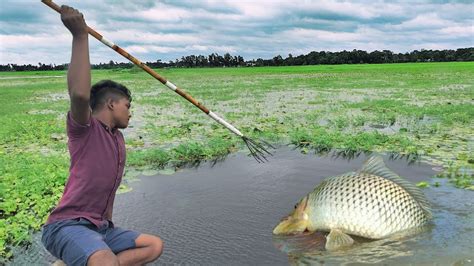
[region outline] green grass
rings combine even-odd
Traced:
[[[301,147],[302,152],[325,152],[336,150],[348,155],[373,151],[393,152],[413,156],[420,156],[424,160],[441,166],[445,169],[438,177],[449,178],[456,187],[473,189],[474,145],[474,62],[459,63],[432,63],[400,64],[241,68],[160,69],[156,71],[192,95],[213,111],[221,115],[247,135],[256,138],[263,138],[275,144],[291,144]],[[7,245],[18,245],[27,241],[29,231],[38,230],[60,197],[67,175],[69,157],[66,145],[65,117],[69,104],[67,95],[65,70],[64,71],[0,73],[0,178],[1,203],[0,210],[0,255],[9,257]],[[228,153],[246,149],[241,141],[189,103],[143,72],[126,69],[93,71],[93,82],[103,79],[113,79],[129,87],[133,94],[131,127],[125,130],[128,152],[127,177],[144,169],[176,167],[224,157]]]

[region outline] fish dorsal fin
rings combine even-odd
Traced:
[[[388,169],[383,160],[381,156],[372,156],[366,161],[362,167],[358,172],[361,172],[378,176],[391,181],[402,187],[408,193],[418,202],[426,215],[430,220],[432,217],[430,204],[423,193],[420,189],[410,182],[404,179],[389,169]]]

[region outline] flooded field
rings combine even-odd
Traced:
[[[474,261],[472,250],[474,246],[474,199],[472,191],[457,189],[442,179],[435,180],[442,183],[440,187],[432,186],[423,190],[433,205],[434,222],[415,236],[369,242],[356,239],[357,243],[352,249],[335,252],[323,251],[324,236],[318,233],[294,237],[272,237],[272,230],[282,217],[288,214],[298,200],[309,192],[326,177],[337,175],[358,169],[367,157],[363,155],[351,160],[328,155],[304,154],[286,147],[278,149],[268,164],[260,164],[242,153],[233,154],[224,161],[215,163],[204,163],[196,168],[184,168],[172,174],[163,172],[152,176],[142,176],[136,181],[128,183],[132,191],[117,195],[114,213],[115,225],[158,235],[164,240],[166,250],[155,265],[263,265],[312,264],[379,263],[393,265],[407,264],[418,265],[472,265]],[[435,182],[430,178],[437,173],[434,167],[428,164],[410,163],[405,159],[391,159],[386,154],[383,159],[390,169],[414,183],[422,181]],[[33,244],[29,250],[17,250],[12,265],[47,265],[53,260],[39,245],[39,236],[35,235]]]
[[[424,162],[436,164],[439,178],[431,186],[442,186],[435,191],[454,186],[461,190],[474,191],[474,62],[292,66],[284,67],[228,68],[182,68],[156,69],[159,73],[187,92],[250,138],[263,139],[275,145],[296,145],[304,154],[313,151],[342,151],[348,154],[364,151],[386,151],[422,158]],[[0,129],[0,187],[6,187],[0,212],[0,260],[9,261],[12,255],[8,246],[15,245],[27,246],[30,241],[29,231],[38,232],[61,196],[68,176],[69,158],[65,125],[66,115],[70,105],[67,93],[66,71],[0,72],[0,119],[3,123]],[[143,170],[178,166],[217,158],[245,150],[244,143],[223,127],[142,71],[130,69],[92,70],[92,83],[109,78],[130,87],[133,96],[131,124],[124,132],[127,149],[126,181],[136,179]],[[125,183],[119,191],[139,190],[136,184]],[[286,189],[286,193],[295,199],[306,193]],[[294,206],[295,202],[284,200],[285,206]],[[318,179],[310,179],[312,189]],[[210,182],[204,178],[195,182]],[[272,180],[270,168],[269,176],[265,180]],[[225,165],[234,161],[232,156]],[[239,184],[249,181],[238,179]],[[460,196],[469,192],[459,191]],[[276,187],[284,185],[277,182]],[[276,224],[275,217],[270,218]],[[251,169],[250,173],[259,171]]]

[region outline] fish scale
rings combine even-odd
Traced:
[[[427,220],[422,209],[412,196],[396,183],[378,176],[367,174],[359,174],[354,172],[345,175],[329,178],[309,195],[307,212],[309,216],[314,218],[307,227],[311,230],[328,230],[332,228],[344,229],[350,234],[371,238],[382,238],[396,232],[425,224]]]

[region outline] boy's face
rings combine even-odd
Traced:
[[[122,129],[127,127],[129,122],[129,120],[131,117],[130,109],[131,105],[130,101],[126,98],[120,98],[119,100],[115,101],[114,102],[113,115],[115,122],[116,127]]]

